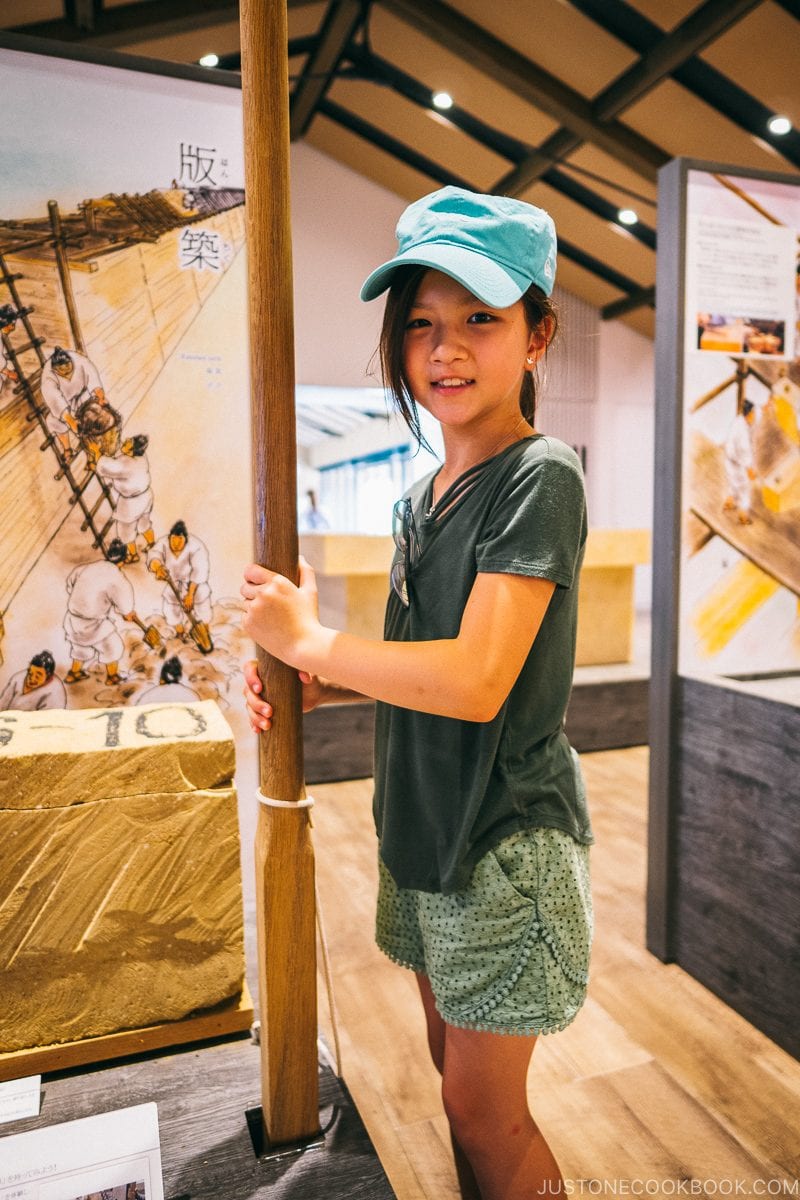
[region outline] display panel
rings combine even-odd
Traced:
[[[147,1103],[5,1137],[0,1158],[0,1200],[164,1200],[157,1107],[154,1103]]]
[[[238,88],[198,79],[0,48],[0,68],[14,111],[0,132],[3,166],[0,178],[0,536],[4,548],[0,565],[0,710],[109,706],[202,698],[228,703],[238,691],[238,665],[247,648],[239,628],[238,578],[251,553],[250,443],[241,97]]]
[[[800,552],[800,361],[798,357],[798,232],[800,228],[800,183],[740,175],[727,170],[689,169],[686,174],[683,273],[683,409],[679,664],[680,673],[709,673],[743,678],[796,671],[800,665]]]

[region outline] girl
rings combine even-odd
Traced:
[[[374,810],[380,850],[377,941],[387,956],[417,973],[433,1061],[439,1070],[462,1196],[467,1200],[521,1200],[561,1186],[559,1167],[527,1108],[526,1081],[536,1035],[562,1028],[574,1018],[585,997],[591,930],[587,854],[591,836],[580,769],[562,728],[574,663],[578,575],[586,534],[584,490],[578,459],[569,447],[536,431],[534,373],[554,334],[555,231],[549,215],[523,202],[446,187],[410,205],[397,226],[398,254],[369,276],[360,294],[366,301],[389,289],[380,346],[385,383],[418,442],[420,405],[441,424],[445,454],[441,469],[415,484],[394,508],[395,546],[383,643],[324,628],[318,620],[313,572],[302,562],[299,586],[255,564],[244,573],[245,632],[301,674],[306,711],[320,703],[364,696],[376,699]],[[273,709],[263,697],[254,662],[245,666],[247,706],[254,730],[269,730]]]

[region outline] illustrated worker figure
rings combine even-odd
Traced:
[[[0,336],[0,393],[5,386],[7,381],[12,385],[18,382],[18,376],[12,365],[6,351],[3,339]],[[0,333],[9,336],[14,330],[16,322],[20,314],[10,304],[0,305]]]
[[[197,701],[199,697],[193,689],[182,683],[183,668],[180,660],[176,655],[164,661],[161,669],[159,684],[148,689],[139,695],[134,702],[137,706],[154,704],[185,703]]]
[[[77,434],[86,453],[89,468],[94,469],[98,460],[104,456],[111,458],[120,452],[122,418],[121,414],[105,401],[101,403],[93,398],[80,403],[75,417]]]
[[[109,488],[115,503],[116,535],[127,547],[126,564],[139,561],[136,541],[138,533],[142,535],[148,548],[153,546],[155,539],[152,523],[153,497],[149,467],[146,452],[149,440],[147,435],[140,434],[126,439],[119,450],[108,453],[105,446],[100,444],[104,451],[97,460],[95,469],[98,476]]]
[[[172,527],[168,535],[162,537],[153,546],[148,556],[148,567],[158,579],[166,583],[163,594],[163,610],[166,620],[179,636],[183,636],[187,623],[187,616],[191,615],[196,623],[196,635],[204,640],[210,640],[208,630],[212,610],[209,583],[210,562],[207,548],[199,538],[189,533],[184,520],[179,520]],[[169,585],[168,578],[172,581],[180,599]]]
[[[46,424],[50,434],[59,439],[65,459],[70,462],[76,455],[70,444],[69,431],[78,432],[77,418],[79,409],[89,400],[94,400],[103,406],[106,402],[105,392],[96,368],[86,356],[73,350],[68,351],[57,346],[43,368],[41,379],[41,395],[50,413],[46,416]]]
[[[52,654],[46,650],[33,656],[27,668],[13,675],[0,695],[0,711],[12,710],[31,711],[67,708],[66,690],[62,681],[55,673],[55,662]]]
[[[70,684],[89,677],[84,666],[97,658],[106,668],[106,684],[120,684],[124,679],[119,670],[119,661],[124,649],[122,639],[112,615],[117,611],[126,621],[139,624],[134,608],[133,587],[120,569],[127,555],[127,547],[118,539],[114,539],[108,547],[106,558],[78,566],[72,571],[67,580],[68,603],[64,626],[73,662],[65,681]]]
[[[732,422],[724,447],[724,459],[729,491],[723,506],[726,511],[736,510],[739,523],[743,525],[753,524],[750,514],[752,482],[758,477],[755,469],[752,439],[752,428],[755,424],[756,410],[752,402],[745,400],[741,411]]]

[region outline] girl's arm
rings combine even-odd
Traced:
[[[241,593],[247,604],[242,629],[272,655],[306,673],[335,681],[340,687],[397,706],[473,722],[487,722],[496,715],[514,684],[541,625],[555,586],[550,580],[510,574],[478,573],[455,639],[418,642],[374,641],[323,627],[318,620],[314,573],[307,563],[301,562],[300,585],[255,564],[247,568]]]

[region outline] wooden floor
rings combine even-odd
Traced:
[[[556,1154],[573,1195],[800,1195],[800,1065],[675,965],[663,965],[644,949],[644,905],[647,753],[644,747],[585,755],[583,759],[597,843],[592,852],[597,933],[588,1002],[577,1019],[566,1031],[538,1040],[529,1081],[530,1106]],[[369,780],[316,786],[314,815],[319,893],[333,967],[343,1064],[343,1074],[399,1200],[448,1200],[457,1196],[436,1074],[427,1059],[422,1016],[412,974],[384,960],[372,941],[376,869]],[[321,1024],[329,1046],[333,1041],[321,987]]]

